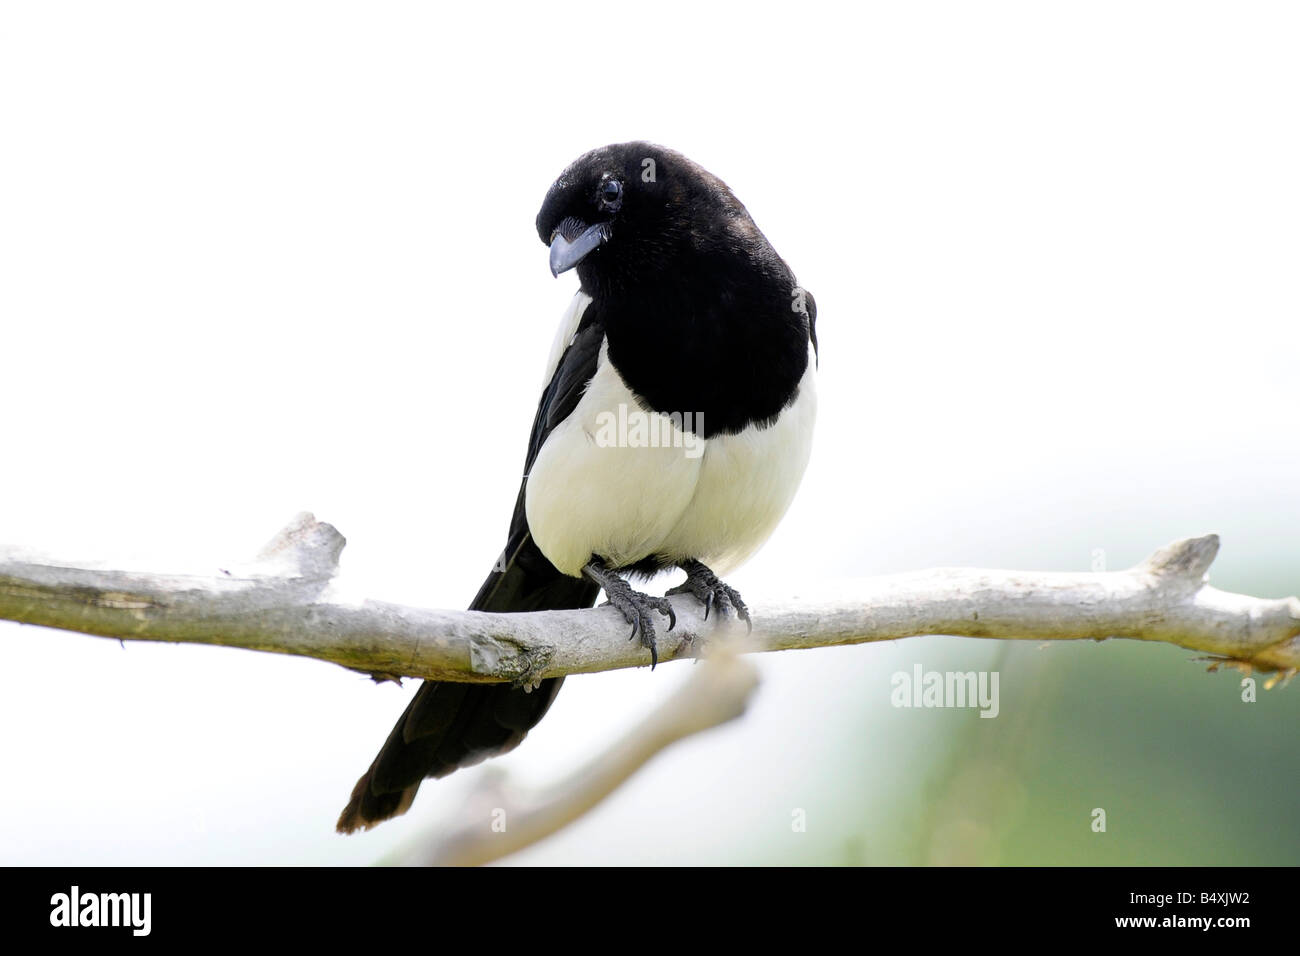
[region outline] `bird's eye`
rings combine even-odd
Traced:
[[[623,188],[621,183],[616,180],[610,179],[603,184],[600,191],[601,198],[606,205],[613,205],[619,202],[623,193]]]

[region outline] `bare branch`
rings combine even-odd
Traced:
[[[498,767],[486,768],[457,818],[461,822],[451,831],[444,826],[417,839],[392,862],[402,865],[480,865],[496,860],[539,842],[586,814],[662,750],[685,738],[713,728],[741,716],[758,682],[757,670],[731,649],[712,651],[685,684],[608,749],[546,791],[532,793],[516,790]]]
[[[424,609],[374,601],[347,602],[330,591],[344,539],[334,528],[302,514],[248,568],[206,577],[82,569],[0,552],[0,618],[122,639],[216,644],[314,657],[371,674],[465,681],[532,683],[544,677],[638,666],[648,663],[648,652],[628,640],[622,616],[612,608],[508,614]],[[1291,674],[1300,666],[1300,600],[1258,598],[1216,590],[1206,583],[1206,572],[1219,547],[1217,535],[1175,541],[1132,569],[1114,572],[1045,572],[939,569],[871,578],[857,583],[849,599],[751,605],[755,623],[753,650],[779,650],[862,643],[931,634],[1044,641],[1119,637],[1171,643],[1245,666]],[[694,655],[701,642],[735,628],[714,615],[707,623],[694,599],[676,595],[677,628],[660,634],[660,660]]]

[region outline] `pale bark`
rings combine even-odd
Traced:
[[[627,638],[628,626],[613,608],[507,614],[419,608],[375,601],[346,602],[330,594],[344,538],[332,527],[304,514],[279,534],[253,565],[235,573],[183,576],[70,567],[66,563],[0,552],[0,618],[121,639],[216,644],[314,657],[378,676],[531,683],[545,677],[647,665],[650,653]],[[1216,534],[1171,543],[1134,568],[1111,572],[1061,572],[937,569],[863,579],[846,599],[769,603],[751,594],[754,631],[746,649],[764,651],[863,643],[931,634],[1040,641],[1119,637],[1170,643],[1244,666],[1290,675],[1300,666],[1300,600],[1259,598],[1221,591],[1207,585],[1207,571],[1220,545]],[[694,655],[709,638],[743,629],[715,614],[706,622],[694,598],[674,596],[678,626],[659,631],[660,661]]]

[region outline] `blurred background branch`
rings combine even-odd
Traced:
[[[689,736],[704,732],[741,716],[759,681],[757,670],[737,653],[740,648],[726,647],[708,655],[686,683],[612,745],[552,787],[534,792],[513,789],[505,772],[493,766],[479,778],[479,786],[469,795],[457,825],[443,825],[419,838],[387,862],[402,865],[482,865],[537,843],[581,817],[601,802],[662,750]]]
[[[12,554],[0,554],[0,618],[121,639],[225,645],[319,658],[381,678],[410,677],[458,681],[534,683],[544,677],[643,666],[649,653],[626,637],[626,623],[614,608],[510,614],[432,610],[368,600],[352,602],[330,592],[345,539],[333,527],[303,513],[277,536],[251,564],[209,576],[184,576],[84,568]],[[1212,534],[1168,544],[1132,569],[1113,572],[1040,572],[942,568],[855,581],[848,596],[779,604],[750,601],[756,627],[747,649],[764,651],[863,643],[934,634],[1018,640],[1068,640],[1119,637],[1176,644],[1240,667],[1294,674],[1300,662],[1300,600],[1258,598],[1213,589],[1205,582],[1220,541]],[[678,626],[660,632],[660,660],[696,656],[704,642],[736,627],[716,614],[706,622],[697,601],[682,595],[673,599]]]

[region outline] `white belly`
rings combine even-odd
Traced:
[[[810,456],[816,414],[815,361],[812,351],[794,403],[783,410],[775,423],[763,429],[749,428],[735,435],[721,435],[708,439],[693,497],[672,530],[656,550],[675,561],[696,558],[720,575],[741,565],[766,542],[786,512],[800,484]]]
[[[549,435],[529,474],[525,504],[530,530],[541,551],[560,571],[577,577],[594,553],[617,567],[657,554],[673,562],[694,558],[723,575],[743,562],[766,541],[790,505],[808,462],[816,411],[814,360],[812,353],[795,402],[770,427],[701,440],[670,427],[661,432],[658,448],[642,443],[630,429],[621,443],[608,443],[610,417],[618,418],[620,404],[632,412],[640,410],[634,397],[609,361],[603,344],[595,377],[572,414]]]

